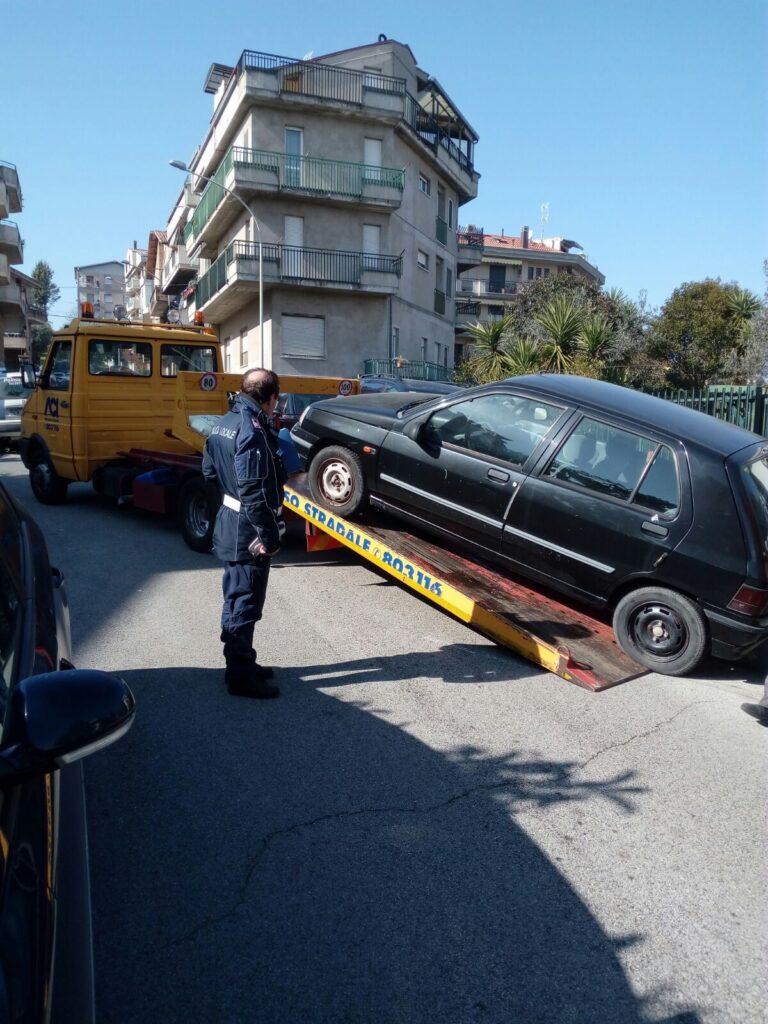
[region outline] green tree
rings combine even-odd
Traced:
[[[743,348],[744,318],[733,313],[734,296],[740,291],[735,284],[725,285],[718,279],[706,279],[699,282],[684,283],[672,293],[653,324],[649,348],[649,353],[663,365],[669,386],[683,388],[700,388],[719,378],[729,358]]]
[[[505,316],[497,320],[491,320],[468,325],[465,330],[472,338],[470,354],[466,361],[469,365],[467,369],[478,383],[486,383],[501,379],[509,375],[509,357],[507,349],[507,334],[509,327],[509,319]]]
[[[53,333],[52,328],[47,324],[33,327],[31,338],[31,350],[32,360],[35,365],[41,365],[50,345]]]
[[[578,343],[585,325],[585,312],[574,296],[562,294],[554,296],[534,318],[545,334],[544,349],[546,368],[557,373],[566,373],[571,367]]]
[[[42,307],[47,319],[50,306],[54,305],[60,297],[60,290],[54,281],[52,267],[45,261],[41,260],[36,263],[31,275],[37,282],[32,294],[32,300],[35,305]]]

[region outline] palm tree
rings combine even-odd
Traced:
[[[588,359],[597,361],[601,359],[609,342],[613,336],[613,331],[608,321],[599,314],[592,314],[585,318],[578,340],[578,347],[586,355]]]
[[[510,316],[505,316],[497,320],[491,320],[468,325],[465,329],[472,339],[470,360],[473,374],[478,381],[484,383],[502,379],[509,374],[509,358],[505,336],[511,322]]]
[[[533,339],[519,336],[510,347],[508,353],[508,372],[512,375],[524,375],[536,373],[543,369],[546,361],[546,354],[540,344]]]
[[[546,368],[554,372],[563,373],[569,369],[585,322],[585,312],[569,296],[563,294],[554,296],[534,318],[548,336],[545,342],[546,360]]]
[[[727,309],[736,331],[735,350],[740,357],[745,354],[752,326],[752,319],[762,310],[762,304],[757,296],[745,289],[735,289],[727,298]]]

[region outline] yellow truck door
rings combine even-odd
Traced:
[[[72,398],[73,356],[73,339],[61,339],[54,342],[44,371],[38,383],[40,391],[37,431],[46,441],[54,468],[61,477],[67,480],[77,479],[73,463],[71,402]]]

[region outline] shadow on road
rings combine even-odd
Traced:
[[[441,755],[371,711],[318,691],[326,666],[281,670],[282,699],[264,704],[227,697],[218,671],[178,668],[123,673],[138,697],[138,721],[123,742],[88,762],[87,779],[91,836],[99,1021],[126,1024],[140,1021],[365,1024],[587,1022],[630,1024],[652,1019],[627,982],[619,957],[622,947],[643,941],[643,935],[608,936],[558,868],[527,835],[517,816],[529,805],[582,804],[581,828],[590,829],[590,801],[608,798],[630,815],[643,794],[629,772],[593,783],[577,779],[572,764],[535,758],[519,749],[494,759],[469,746]],[[377,679],[410,677],[404,658],[380,658]],[[692,1010],[670,1019],[693,1024],[699,1019]],[[355,661],[333,669],[356,672]]]

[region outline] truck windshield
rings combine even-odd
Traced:
[[[179,372],[189,371],[206,372],[217,372],[217,366],[216,354],[214,347],[203,347],[198,345],[165,344],[161,346],[161,377],[176,377]]]

